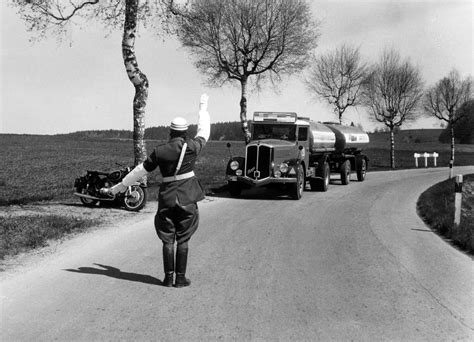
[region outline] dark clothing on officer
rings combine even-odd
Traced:
[[[205,194],[198,180],[193,174],[194,165],[197,157],[206,143],[205,139],[201,137],[197,137],[194,139],[184,139],[180,137],[171,138],[167,143],[158,146],[150,155],[143,165],[146,171],[150,172],[159,166],[164,180],[171,179],[160,184],[158,199],[158,211],[155,217],[155,228],[160,239],[165,243],[174,243],[176,238],[178,244],[189,240],[197,228],[199,220],[199,214],[196,202],[204,199]],[[178,173],[174,175],[183,146],[186,141],[187,145],[181,167]],[[173,180],[173,178],[179,178],[180,175],[189,175],[189,178]]]
[[[184,275],[186,271],[188,251],[188,241],[198,228],[199,220],[199,213],[197,202],[205,198],[205,194],[193,171],[196,159],[207,141],[199,136],[193,139],[185,139],[181,137],[172,137],[167,143],[157,146],[148,158],[143,164],[146,171],[150,172],[159,167],[163,177],[163,182],[160,186],[158,197],[158,210],[155,216],[155,227],[158,237],[163,241],[163,260],[165,273],[164,286],[171,286],[173,282],[173,271],[176,270],[176,278],[175,287],[189,286],[190,282]],[[174,245],[177,241],[176,260],[176,267],[174,263]],[[182,163],[178,162],[183,152]],[[179,163],[181,168],[176,172]]]

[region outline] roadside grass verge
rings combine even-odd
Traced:
[[[12,217],[0,217],[0,260],[2,260],[7,256],[12,256],[22,252],[26,252],[35,248],[47,246],[47,240],[58,239],[70,233],[83,231],[87,228],[98,224],[101,220],[93,219],[81,219],[68,216],[54,215],[20,215]]]
[[[461,222],[459,226],[454,226],[454,187],[455,179],[449,179],[434,185],[421,194],[417,203],[417,209],[420,216],[428,226],[442,236],[450,240],[456,245],[469,253],[474,254],[474,174],[464,175],[463,186],[463,193]]]

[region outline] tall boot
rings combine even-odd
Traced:
[[[191,284],[191,281],[185,277],[186,270],[187,264],[188,250],[188,246],[187,242],[182,244],[178,244],[177,248],[176,257],[176,277],[174,286],[178,288],[188,286]]]
[[[168,287],[172,287],[173,285],[173,278],[175,266],[174,263],[174,244],[167,243],[165,244],[164,242],[162,252],[163,250],[163,263],[165,276],[162,285]]]

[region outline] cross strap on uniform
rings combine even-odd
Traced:
[[[175,171],[174,176],[176,176],[180,169],[184,158],[187,147],[187,143],[185,142],[184,142],[180,155],[178,162],[177,167]]]
[[[190,178],[194,176],[194,171],[191,171],[183,174],[177,175],[181,167],[185,154],[187,146],[187,145],[186,141],[183,145],[178,162],[175,172],[173,176],[165,177],[163,177],[163,183],[166,183]]]

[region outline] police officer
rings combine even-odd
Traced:
[[[188,242],[198,227],[199,217],[197,202],[204,199],[205,194],[193,171],[196,159],[208,140],[210,133],[210,118],[207,109],[208,95],[202,94],[200,100],[198,126],[196,137],[192,139],[187,136],[188,125],[185,119],[178,117],[172,120],[170,128],[170,137],[167,143],[158,145],[145,161],[136,167],[118,184],[108,190],[113,194],[124,191],[131,185],[142,178],[148,173],[159,167],[164,180],[160,186],[158,197],[158,210],[155,216],[155,228],[158,236],[162,241],[163,263],[165,275],[163,285],[169,287],[182,287],[190,285],[190,280],[185,277],[188,254]],[[173,285],[174,271],[177,275]],[[175,258],[175,241],[177,242]]]

